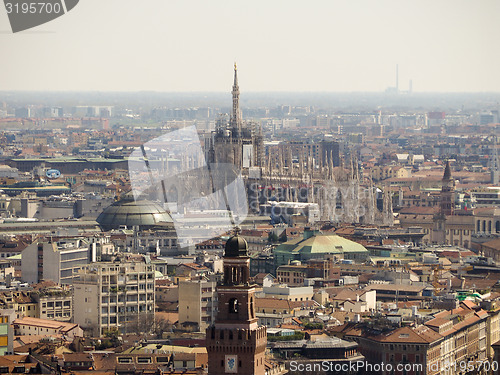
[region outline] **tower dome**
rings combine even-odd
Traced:
[[[240,231],[238,227],[235,231],[235,235],[228,239],[225,246],[224,257],[234,258],[237,257],[248,257],[248,246],[247,242],[243,237],[239,236]]]

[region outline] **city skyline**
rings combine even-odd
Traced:
[[[299,1],[243,4],[225,1],[208,4],[196,1],[185,3],[152,1],[139,6],[130,0],[100,2],[90,0],[80,3],[73,11],[51,22],[25,32],[12,35],[5,10],[0,13],[0,42],[5,53],[0,65],[0,90],[84,91],[228,92],[227,71],[236,60],[241,71],[240,84],[248,92],[383,92],[388,88],[396,86],[396,66],[399,67],[399,90],[408,91],[411,79],[414,92],[497,92],[500,85],[500,74],[496,68],[500,62],[500,52],[493,48],[498,42],[500,31],[495,19],[500,10],[500,4],[491,0],[475,4],[464,1],[420,2],[383,0],[376,2],[321,1],[312,6]]]

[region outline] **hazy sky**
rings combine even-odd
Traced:
[[[414,91],[500,91],[500,1],[496,0],[323,0],[312,1],[278,0],[228,1],[150,0],[82,0],[69,14],[29,31],[12,34],[5,9],[0,4],[0,90],[82,90],[127,91],[147,90],[164,91],[230,91],[232,82],[232,64],[238,62],[241,91],[382,91],[395,84],[395,64],[399,64],[400,89],[406,90],[412,78]]]

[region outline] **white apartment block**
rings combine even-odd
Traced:
[[[22,280],[29,283],[37,283],[43,280],[51,280],[59,284],[72,284],[73,274],[83,266],[88,264],[91,260],[88,242],[82,238],[69,238],[56,241],[35,242],[24,249],[22,253],[21,270]]]
[[[122,333],[142,332],[148,330],[150,325],[154,324],[155,296],[154,265],[142,263],[122,263],[104,262],[86,266],[79,271],[73,283],[74,322],[78,324],[94,336],[101,336],[105,330],[117,329]]]

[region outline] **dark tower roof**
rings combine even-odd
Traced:
[[[225,246],[224,256],[225,258],[244,257],[248,257],[248,246],[247,242],[243,237],[239,236],[239,229],[236,228],[235,235],[228,239]]]
[[[443,177],[443,180],[450,180],[452,179],[451,175],[451,171],[450,167],[449,160],[447,160],[445,169]]]

